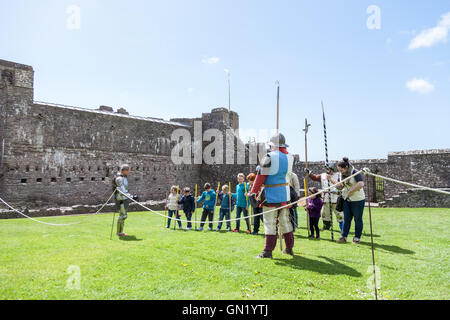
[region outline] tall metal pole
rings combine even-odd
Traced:
[[[323,101],[322,101],[323,121],[324,133],[325,153],[326,158],[325,162],[325,166],[328,166],[329,162],[328,153],[327,139],[326,122]],[[329,206],[329,211],[331,222],[330,220],[331,236],[331,240],[334,241],[333,221],[333,213],[331,195],[331,190],[328,190]],[[327,186],[329,186],[329,183],[327,183]]]
[[[229,111],[231,111],[231,86],[230,75],[230,71],[227,69],[223,70],[225,71],[227,75],[228,85],[228,101],[229,99],[228,103]]]
[[[276,127],[276,132],[278,135],[279,131],[279,104],[280,90],[280,86],[279,81],[276,82],[277,86],[277,110]]]

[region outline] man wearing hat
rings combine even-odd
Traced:
[[[323,201],[324,203],[322,208],[323,230],[330,230],[331,226],[331,222],[332,216],[330,212],[335,214],[338,223],[342,233],[343,223],[344,218],[342,212],[336,212],[336,204],[338,195],[338,191],[335,187],[328,192],[325,192]],[[328,175],[330,175],[333,179],[338,180],[339,174],[333,165],[327,164],[325,166],[326,172],[316,175],[309,171],[305,169],[311,180],[321,183],[321,188],[325,189],[333,185],[328,181]],[[331,198],[332,207],[330,211],[330,196]]]
[[[290,201],[290,183],[294,157],[288,153],[284,135],[280,133],[271,138],[269,144],[271,150],[262,160],[260,166],[260,171],[257,175],[251,191],[251,197],[256,197],[262,200],[263,215],[265,236],[265,247],[262,253],[257,256],[257,258],[272,258],[272,252],[276,246],[278,236],[283,236],[285,240],[286,249],[282,252],[293,256],[294,238],[293,227],[290,220],[288,208],[276,209],[288,205]],[[263,195],[259,194],[262,187],[264,187]]]

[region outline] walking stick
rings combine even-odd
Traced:
[[[176,230],[176,224],[179,217],[178,204],[179,188],[179,186],[177,186],[177,190],[176,203],[177,207],[176,208],[175,215],[176,213],[176,219],[172,222],[174,222],[174,230]]]
[[[214,215],[217,204],[219,191],[220,187],[220,182],[218,182],[218,185],[216,195],[215,202],[213,210],[212,220],[209,221],[214,221]]]
[[[309,215],[309,211],[307,207],[307,203],[308,191],[307,185],[306,178],[304,178],[304,189],[305,193],[306,209],[305,209],[307,217],[307,225],[308,237],[310,237],[310,226]]]
[[[197,218],[196,214],[197,210],[197,183],[195,186],[195,208],[194,212],[195,222],[195,229],[197,232]]]
[[[308,164],[307,145],[307,134],[311,125],[307,123],[309,122],[307,120],[305,117],[305,127],[303,130],[305,133],[305,168],[308,169]],[[308,176],[304,178],[304,180],[305,196],[308,197],[308,180],[309,176]],[[307,209],[307,222],[308,234],[308,238],[310,235],[310,221],[308,211]]]
[[[114,228],[115,214],[116,213],[114,210],[113,216],[113,220],[111,229],[110,240],[112,240],[113,226]]]
[[[327,139],[326,122],[323,101],[322,102],[323,119],[324,135],[325,151],[326,161],[325,165],[328,166],[329,162],[328,153]],[[331,240],[334,241],[333,221],[333,213],[331,195],[331,190],[328,190],[329,208],[330,217],[331,221],[330,220],[331,236]],[[330,185],[330,184],[327,179],[327,187],[331,186]]]
[[[372,259],[374,278],[374,287],[375,297],[377,301],[378,299],[377,292],[376,273],[376,268],[374,250],[373,234],[372,221],[371,207],[370,196],[370,188],[369,177],[367,177],[367,194],[368,198],[369,218],[370,223],[371,243]]]

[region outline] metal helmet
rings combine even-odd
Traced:
[[[271,138],[269,143],[267,143],[271,146],[278,147],[288,147],[290,146],[286,144],[286,140],[283,134],[279,133],[278,133]]]
[[[328,169],[332,170],[333,172],[337,172],[337,169],[335,164],[331,163],[325,163],[325,168]]]

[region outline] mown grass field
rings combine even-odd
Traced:
[[[307,231],[304,227],[296,231],[295,257],[281,254],[278,244],[272,260],[254,259],[264,246],[264,235],[255,236],[242,233],[170,230],[163,228],[163,218],[148,212],[130,213],[124,230],[131,236],[126,239],[109,239],[112,215],[82,216],[40,218],[42,221],[60,223],[83,222],[75,226],[61,227],[46,226],[27,220],[0,220],[2,238],[0,242],[0,299],[373,299],[372,291],[367,284],[372,277],[372,266],[368,214],[366,208],[364,232],[360,245],[331,243],[329,232],[322,232],[322,240],[306,240]],[[381,276],[380,299],[450,299],[449,245],[450,209],[377,209],[373,209],[376,260]],[[66,285],[75,276],[78,269],[80,273],[80,287]],[[300,214],[301,225],[305,226],[305,214]]]

